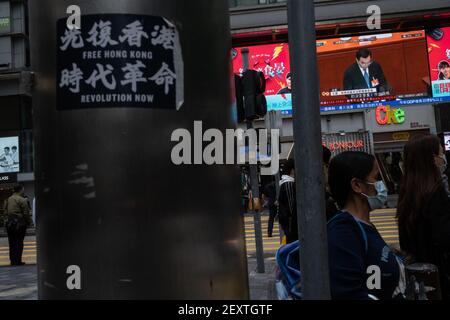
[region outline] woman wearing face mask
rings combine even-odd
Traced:
[[[404,286],[404,266],[382,238],[376,228],[370,221],[370,211],[382,208],[387,200],[387,191],[380,176],[379,168],[374,156],[361,152],[346,152],[337,156],[331,161],[329,169],[329,180],[330,190],[339,207],[340,211],[328,224],[328,242],[331,291],[332,299],[384,299],[403,298]],[[379,270],[374,272],[373,266]]]
[[[401,249],[411,256],[413,262],[432,263],[438,267],[441,278],[441,291],[444,299],[450,299],[450,255],[450,202],[442,176],[446,169],[447,163],[439,138],[433,135],[429,135],[412,140],[404,148],[405,165],[405,172],[399,198],[397,213]]]

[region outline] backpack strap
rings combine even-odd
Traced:
[[[365,244],[365,251],[367,255],[368,249],[368,242],[367,235],[363,226],[362,227],[362,223],[356,219],[356,218],[352,216],[359,227],[363,236],[363,237]]]

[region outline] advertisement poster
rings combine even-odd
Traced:
[[[430,68],[430,72],[433,96],[436,97],[450,97],[450,27],[445,28],[440,28],[431,30],[427,33],[428,43],[428,49]]]
[[[253,46],[248,47],[249,51],[249,69],[259,71],[264,73],[266,81],[266,90],[265,95],[268,96],[280,94],[289,94],[291,91],[290,70],[290,65],[288,45],[285,43],[279,43],[281,44],[276,44]],[[241,75],[243,71],[243,65],[241,52],[241,48],[235,48],[233,51],[233,70],[235,74]]]
[[[20,172],[20,162],[19,139],[16,135],[15,137],[0,137],[0,174],[7,173],[15,173]]]

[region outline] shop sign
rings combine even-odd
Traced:
[[[339,150],[343,151],[355,149],[364,148],[364,141],[362,140],[357,140],[353,141],[344,141],[332,142],[327,145],[331,152]]]
[[[418,122],[411,122],[410,125],[411,128],[429,128],[430,126],[425,124],[421,124]]]
[[[400,108],[392,108],[392,110],[390,106],[379,106],[376,110],[376,120],[379,125],[380,125],[403,124],[405,121],[406,115],[404,110]]]
[[[10,18],[8,17],[0,17],[0,28],[9,28],[10,26]]]
[[[398,133],[393,133],[392,138],[393,136],[393,140],[397,141],[401,140],[406,141],[404,140],[409,141],[410,137],[410,133],[408,132],[396,132]]]
[[[0,34],[6,34],[11,32],[11,22],[10,17],[0,17]]]
[[[5,183],[16,183],[17,181],[17,174],[0,174],[0,184]]]

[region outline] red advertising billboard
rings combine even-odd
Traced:
[[[428,31],[427,35],[428,45],[428,50],[430,69],[431,84],[434,97],[445,97],[450,96],[450,27],[445,28],[439,28]]]
[[[290,65],[288,45],[285,42],[280,44],[261,45],[248,47],[249,51],[249,68],[253,70],[259,71],[264,73],[266,80],[266,95],[275,95],[289,86],[287,82],[287,76],[290,71]],[[235,74],[242,74],[243,68],[243,62],[240,48],[233,49],[233,69]]]

